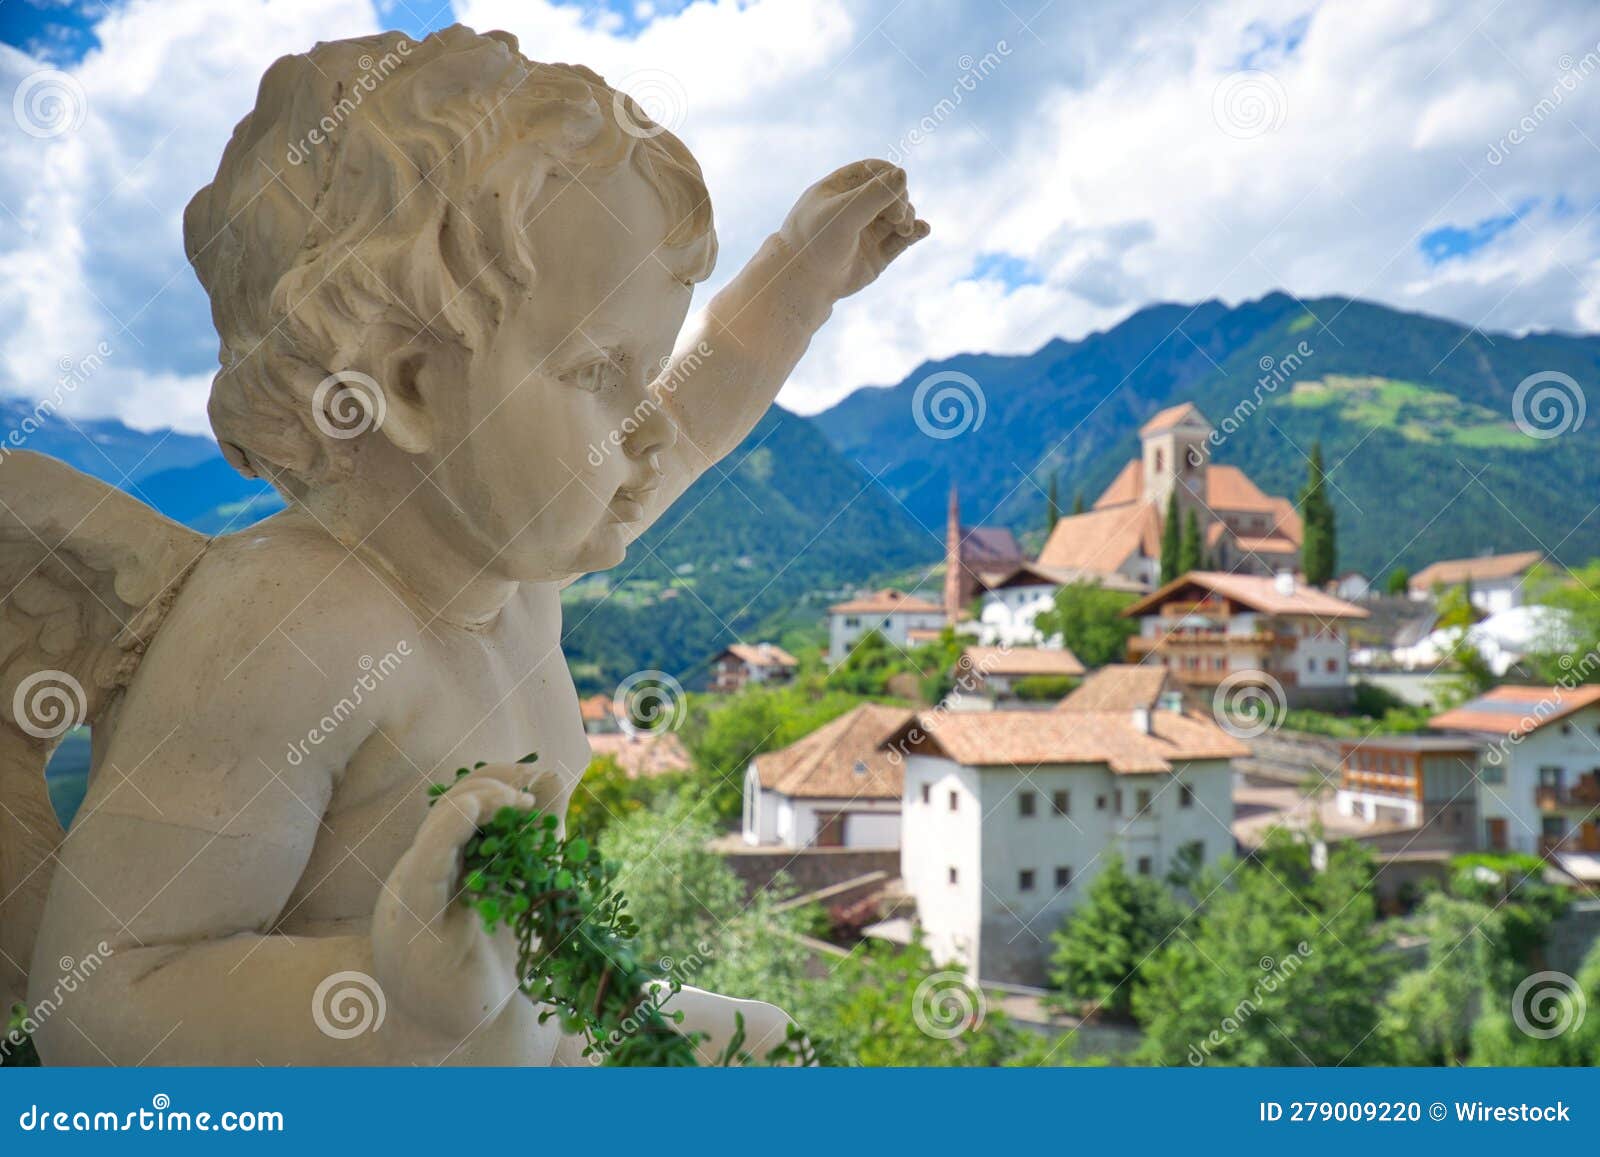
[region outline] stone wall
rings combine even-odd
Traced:
[[[720,841],[714,848],[751,894],[767,888],[780,872],[787,876],[790,886],[784,894],[806,894],[875,872],[883,872],[890,880],[900,876],[900,851],[896,849],[734,847]],[[864,889],[847,891],[828,898],[829,906],[847,903],[860,898],[866,891],[881,887],[885,881],[881,880]]]
[[[1243,770],[1257,772],[1281,778],[1302,778],[1312,775],[1331,777],[1338,768],[1340,757],[1339,741],[1330,737],[1277,728],[1247,741],[1253,752],[1251,759],[1239,761]]]

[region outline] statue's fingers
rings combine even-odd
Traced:
[[[876,218],[889,212],[896,204],[907,197],[907,183],[904,171],[892,166],[889,172],[877,174],[852,190],[839,195],[837,208],[830,208],[829,216],[838,218],[847,228],[862,231]]]
[[[932,230],[926,221],[918,219],[913,222],[910,232],[906,233],[896,232],[885,238],[878,250],[885,263],[891,262],[912,245],[927,237]]]

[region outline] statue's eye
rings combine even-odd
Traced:
[[[595,393],[614,386],[620,381],[621,370],[611,358],[601,358],[578,367],[563,375],[562,380],[588,392]]]

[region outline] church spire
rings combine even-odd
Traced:
[[[956,485],[953,479],[949,491],[946,536],[946,568],[943,603],[947,622],[952,628],[958,621],[962,604],[963,570],[961,555],[962,537],[958,494]]]

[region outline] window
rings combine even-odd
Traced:
[[[1103,793],[1096,796],[1096,810],[1105,810],[1106,806],[1107,798]]]
[[[931,802],[931,785],[924,783],[921,787],[921,802],[926,804]]]
[[[1193,788],[1189,785],[1185,783],[1180,785],[1179,794],[1179,804],[1180,808],[1189,808],[1193,806],[1195,799]]]
[[[1337,673],[1338,669],[1338,662],[1336,658],[1328,658],[1326,661],[1326,669],[1327,673],[1332,674]]]
[[[844,626],[851,629],[859,627],[860,623],[859,617],[853,616],[847,616],[844,620]]]
[[[948,867],[948,882],[953,885],[958,883],[958,870],[955,866]]]
[[[1137,862],[1137,873],[1141,876],[1151,876],[1153,869],[1152,857],[1147,856],[1140,856]]]
[[[1066,866],[1059,866],[1055,868],[1054,878],[1056,888],[1060,889],[1068,887],[1071,882],[1072,871],[1070,867]]]
[[[1481,766],[1479,776],[1481,782],[1485,784],[1503,784],[1505,780],[1505,770],[1502,762],[1486,762]]]
[[[1034,791],[1024,791],[1019,793],[1018,799],[1020,816],[1026,818],[1035,816],[1036,798]]]
[[[1307,662],[1307,669],[1308,673],[1315,673],[1315,657],[1308,657]]]
[[[958,811],[959,795],[957,791],[953,790],[949,792],[948,801],[949,811],[954,812]]]
[[[1123,791],[1119,788],[1113,791],[1114,810],[1120,815],[1123,811]]]
[[[1150,789],[1137,789],[1135,803],[1135,814],[1139,816],[1147,814],[1152,806],[1153,798]]]
[[[1056,790],[1052,796],[1052,810],[1056,816],[1066,816],[1070,814],[1070,793],[1066,790]]]
[[[1019,870],[1018,879],[1018,887],[1020,891],[1033,891],[1035,883],[1035,872],[1031,869]]]

